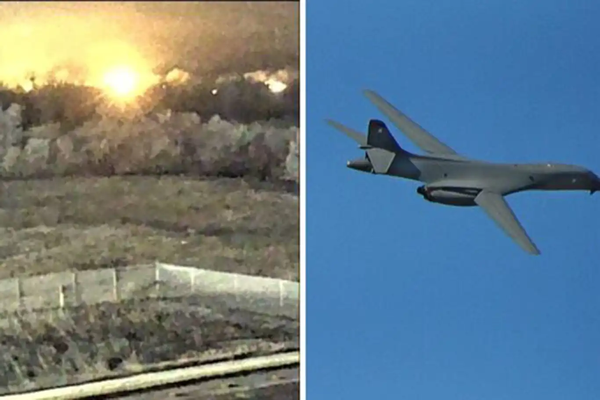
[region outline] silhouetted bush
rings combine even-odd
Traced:
[[[150,88],[134,107],[122,109],[111,104],[98,89],[70,84],[54,83],[27,92],[10,90],[0,87],[0,133],[2,135],[0,177],[35,177],[80,174],[105,175],[140,174],[191,174],[234,177],[249,176],[265,180],[287,180],[298,181],[298,117],[299,89],[297,79],[280,93],[274,93],[264,84],[239,77],[223,81],[180,85],[163,84]]]

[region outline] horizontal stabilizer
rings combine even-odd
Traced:
[[[366,151],[368,159],[373,169],[373,173],[380,174],[387,174],[394,160],[396,153],[384,149],[378,148],[373,148]]]

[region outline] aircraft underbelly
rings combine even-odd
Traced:
[[[556,176],[544,177],[540,179],[540,183],[534,188],[541,190],[590,190],[594,188],[594,183],[584,176],[578,176],[574,174],[565,174],[561,176]]]
[[[453,187],[462,188],[485,189],[496,192],[501,194],[510,193],[532,185],[536,182],[531,180],[529,174],[518,171],[511,171],[495,165],[464,163],[459,162],[455,163],[438,162],[436,163],[430,163],[427,168],[423,168],[429,173],[422,176],[424,182],[431,187]]]

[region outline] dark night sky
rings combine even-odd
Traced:
[[[8,82],[20,79],[29,72],[35,72],[39,76],[52,69],[68,65],[71,71],[82,70],[98,64],[98,57],[110,58],[115,52],[94,53],[94,58],[86,58],[86,54],[99,46],[111,47],[110,43],[118,42],[135,50],[144,61],[145,66],[159,73],[165,73],[176,66],[195,74],[234,72],[245,72],[261,69],[298,68],[299,52],[299,16],[298,3],[284,2],[175,3],[171,2],[155,3],[103,3],[50,2],[46,3],[0,3],[0,24],[4,29],[3,38],[0,42],[0,80]]]

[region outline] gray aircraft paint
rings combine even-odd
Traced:
[[[540,255],[539,250],[529,237],[506,202],[504,196],[528,190],[585,190],[593,193],[600,189],[600,178],[593,172],[583,167],[552,162],[528,164],[510,163],[495,163],[477,160],[463,156],[433,136],[373,91],[367,90],[365,94],[410,140],[428,154],[419,155],[406,151],[396,141],[383,121],[370,119],[367,136],[332,120],[326,120],[330,125],[347,135],[359,144],[359,148],[365,151],[365,157],[349,161],[347,166],[359,171],[408,179],[424,183],[416,191],[429,201],[446,205],[461,206],[480,206],[490,218],[526,251],[531,254]]]

